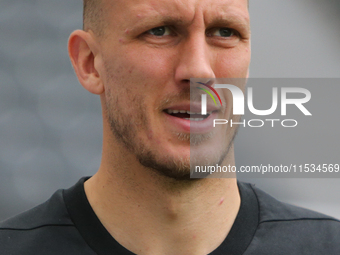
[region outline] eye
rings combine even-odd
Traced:
[[[234,29],[228,28],[219,28],[212,30],[210,33],[211,36],[217,36],[227,38],[237,35],[237,33]]]
[[[149,34],[160,37],[163,36],[171,35],[172,32],[170,28],[166,26],[160,26],[162,27],[158,27],[148,30],[147,33]]]

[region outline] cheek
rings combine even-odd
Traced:
[[[123,69],[127,70],[127,73],[130,79],[141,81],[146,80],[144,81],[157,80],[163,78],[170,73],[171,67],[171,62],[172,58],[169,55],[167,51],[154,49],[144,49],[142,50],[137,50],[135,51],[131,50],[124,52],[126,53],[121,56],[117,58],[121,60],[121,65]]]
[[[241,52],[240,50],[236,50],[234,51],[226,52],[223,54],[218,54],[215,59],[216,60],[214,64],[214,69],[216,77],[227,78],[245,78],[247,74],[249,65],[250,63],[250,51],[245,50]]]
[[[165,85],[171,76],[172,64],[171,62],[173,58],[169,57],[169,53],[163,50],[149,49],[138,50],[131,47],[126,47],[126,49],[122,48],[119,52],[115,51],[114,53],[105,55],[104,63],[104,67],[106,71],[106,78],[105,87],[110,90],[121,98],[121,104],[126,108],[125,111],[130,112],[134,109],[138,108],[136,105],[136,98],[141,98],[144,102],[148,102],[146,106],[148,112],[149,111],[154,108],[157,101],[164,93]],[[148,137],[153,137],[150,133]]]
[[[112,87],[115,86],[120,93],[133,100],[133,95],[141,95],[148,103],[147,107],[149,112],[152,110],[148,108],[155,108],[159,98],[162,98],[167,88],[166,84],[171,80],[173,67],[173,58],[169,56],[170,52],[163,49],[161,50],[144,48],[143,51],[136,50],[136,51],[131,50],[121,53],[116,59],[113,70],[116,69],[116,79],[107,84]]]

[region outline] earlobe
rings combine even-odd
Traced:
[[[95,41],[93,37],[90,33],[80,30],[75,30],[70,36],[68,44],[68,50],[71,61],[72,64],[79,81],[84,88],[90,92],[94,94],[102,94],[104,91],[104,87],[100,76],[98,71],[95,67],[95,59],[97,55],[95,45]]]

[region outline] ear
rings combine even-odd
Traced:
[[[95,62],[97,55],[98,50],[96,46],[97,46],[97,42],[95,41],[94,37],[91,33],[80,30],[75,30],[70,36],[68,44],[68,50],[70,59],[74,69],[79,81],[84,88],[90,92],[98,95],[104,93],[104,86],[102,80],[96,67]]]

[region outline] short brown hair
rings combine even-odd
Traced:
[[[105,13],[104,12],[102,4],[103,0],[83,0],[83,30],[87,31],[90,30],[94,32],[95,34],[99,36],[103,34],[103,29],[105,26],[104,17],[103,17]]]

